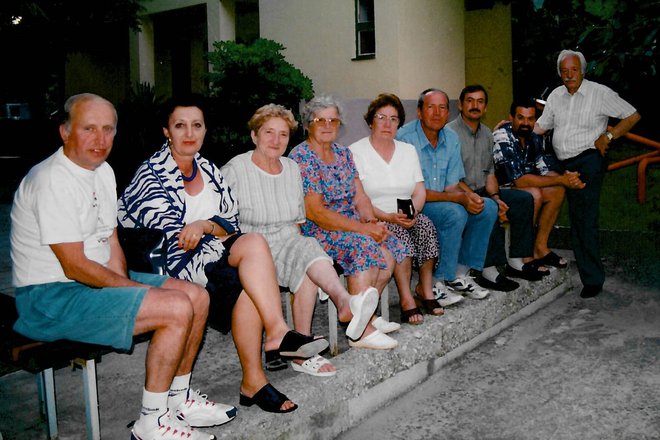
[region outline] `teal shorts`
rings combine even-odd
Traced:
[[[133,331],[138,312],[148,288],[144,287],[119,287],[93,288],[77,282],[57,282],[17,288],[15,292],[16,302],[19,317],[14,326],[16,332],[35,340],[48,342],[63,339],[107,346],[120,350],[130,350],[133,343]],[[129,272],[129,277],[134,281],[156,287],[161,287],[169,277],[160,275],[134,272]]]

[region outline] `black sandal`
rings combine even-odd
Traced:
[[[540,265],[548,266],[552,266],[558,268],[565,268],[568,266],[568,262],[553,251],[551,251],[543,257],[533,260]]]
[[[419,321],[413,322],[409,321],[411,317],[417,315],[424,317],[423,316],[419,309],[416,306],[415,308],[407,310],[401,310],[401,312],[400,319],[402,323],[408,323],[412,325],[419,325],[423,323],[423,319]]]
[[[329,347],[329,344],[327,340],[323,338],[316,338],[304,335],[294,330],[290,330],[285,335],[278,350],[280,356],[285,357],[289,357],[308,358],[320,353]]]
[[[291,412],[297,409],[298,405],[294,403],[294,406],[288,409],[284,410],[281,409],[282,404],[289,400],[287,396],[280,392],[269,383],[266,383],[253,397],[249,397],[239,392],[239,401],[240,405],[249,407],[255,404],[264,411],[274,413],[286,413]]]
[[[436,316],[440,316],[444,314],[444,309],[439,303],[436,299],[426,299],[417,297],[415,299],[418,304],[423,312],[429,315]],[[439,313],[434,313],[433,311],[440,308],[441,312]]]
[[[544,276],[549,274],[549,271],[543,271],[539,270],[539,267],[534,264],[534,261],[531,261],[522,265],[522,270],[518,270],[514,268],[507,264],[505,271],[506,275],[511,277],[516,278],[524,279],[530,281],[537,281],[541,280]]]
[[[421,289],[421,285],[417,283],[415,290],[415,295],[413,296],[416,303],[421,309],[423,313],[434,316],[440,316],[444,314],[444,309],[435,298],[433,299],[426,299],[422,297],[423,294]],[[432,311],[440,308],[441,312],[437,314]]]
[[[270,350],[265,352],[265,367],[267,371],[277,371],[285,369],[288,367],[288,362],[284,361],[277,350]]]

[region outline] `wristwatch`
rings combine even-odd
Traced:
[[[612,141],[614,137],[612,133],[608,131],[605,134],[608,139],[611,142]]]

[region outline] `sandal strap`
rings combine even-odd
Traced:
[[[283,403],[289,400],[287,396],[280,392],[268,382],[264,387],[263,387],[252,397],[252,401],[258,405],[262,410],[270,412],[281,412],[280,409]]]
[[[277,371],[288,368],[287,362],[282,358],[277,350],[270,350],[265,352],[265,366],[266,370],[271,371]]]
[[[434,309],[441,309],[443,308],[436,299],[420,299],[420,300],[422,304],[427,310],[431,311]]]
[[[408,310],[401,310],[401,321],[404,322],[409,322],[410,318],[413,316],[418,315],[422,316],[420,309],[416,307]]]

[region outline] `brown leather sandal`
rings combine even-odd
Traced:
[[[408,323],[412,325],[419,325],[423,323],[423,319],[418,321],[412,321],[409,319],[413,316],[418,315],[422,317],[423,318],[423,315],[417,307],[415,307],[415,308],[407,310],[401,310],[401,314],[400,318],[402,323]]]
[[[416,303],[421,309],[425,314],[436,316],[440,316],[444,314],[444,309],[439,303],[436,299],[428,299],[422,298],[421,285],[417,284],[415,291],[414,299]],[[441,309],[440,313],[434,313],[434,309]]]
[[[436,299],[426,299],[417,297],[415,299],[422,311],[426,314],[436,316],[440,316],[444,314],[444,309],[439,303]],[[434,310],[438,310],[436,309],[440,309],[440,313],[434,313]]]

